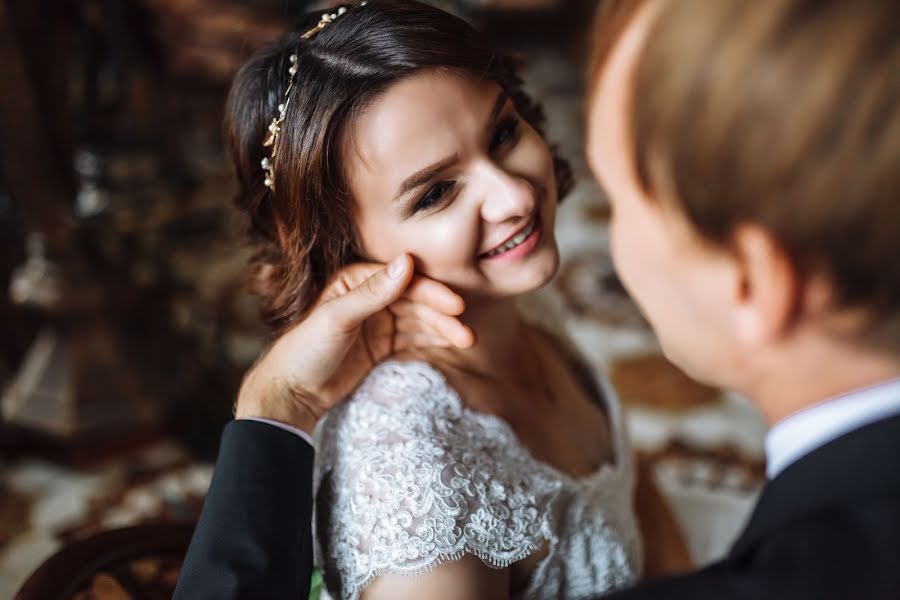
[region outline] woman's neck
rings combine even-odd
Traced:
[[[476,375],[493,376],[516,371],[519,366],[519,348],[521,340],[522,320],[514,298],[473,303],[460,318],[475,333],[476,343],[469,349],[436,349],[426,352],[429,357],[456,369]]]

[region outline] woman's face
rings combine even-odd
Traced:
[[[497,84],[429,70],[412,76],[390,87],[355,123],[347,138],[345,157],[350,187],[355,202],[354,217],[362,253],[369,259],[385,262],[406,251],[414,257],[418,271],[450,285],[468,298],[502,298],[536,289],[549,281],[557,270],[559,258],[554,234],[557,194],[552,155],[543,138],[518,115],[513,105]]]

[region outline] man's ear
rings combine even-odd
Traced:
[[[749,346],[754,346],[778,339],[790,329],[793,324],[802,300],[802,288],[798,270],[788,254],[769,231],[757,224],[741,224],[733,232],[730,246],[733,252],[738,276],[735,303],[737,308],[735,328],[738,339]]]

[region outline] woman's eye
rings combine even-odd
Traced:
[[[494,152],[506,145],[514,141],[518,133],[519,122],[517,118],[513,117],[508,117],[499,124],[490,143],[490,151]]]
[[[430,208],[438,204],[447,194],[453,187],[453,182],[449,181],[443,181],[436,184],[427,191],[418,201],[415,206],[415,210],[416,212]]]

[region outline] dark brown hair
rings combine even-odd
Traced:
[[[544,118],[541,108],[522,91],[522,83],[507,60],[483,36],[464,21],[436,8],[409,0],[371,0],[364,6],[347,6],[348,12],[307,41],[298,32],[287,35],[280,43],[257,54],[236,74],[227,103],[225,132],[239,182],[236,204],[249,215],[257,249],[252,276],[253,289],[262,296],[262,315],[276,332],[282,331],[307,313],[333,273],[358,257],[346,174],[342,171],[343,135],[349,124],[391,85],[420,71],[436,69],[496,82],[507,92],[522,118],[541,132]],[[267,155],[262,146],[264,136],[287,87],[290,54],[298,54],[298,71],[280,135],[274,169],[277,184],[274,192],[264,186],[260,160]],[[560,199],[571,187],[571,174],[567,163],[554,154]],[[310,14],[296,29],[302,33],[317,24],[321,13]]]
[[[634,162],[642,185],[653,196],[674,204],[706,239],[727,246],[736,226],[748,222],[764,226],[788,253],[801,275],[824,271],[837,287],[842,305],[867,309],[873,317],[872,324],[896,349],[900,334],[900,148],[900,4],[895,0],[676,0],[662,3],[637,64],[631,113],[631,137],[635,144]],[[633,14],[642,0],[610,0],[608,11]],[[612,37],[613,24],[600,22],[597,35]],[[598,55],[608,51],[611,43],[598,44]]]

